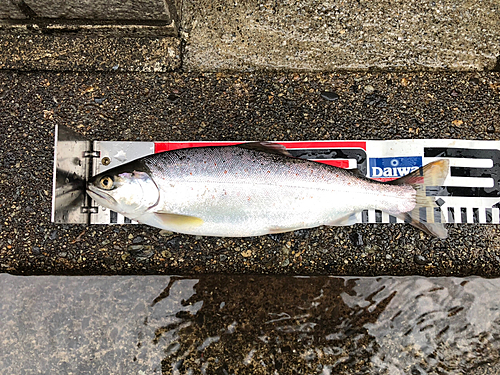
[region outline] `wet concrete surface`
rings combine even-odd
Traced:
[[[0,316],[2,323],[0,367],[7,374],[116,374],[392,374],[499,374],[500,318],[499,279],[463,278],[386,277],[364,278],[207,275],[190,278],[161,276],[83,277],[19,277],[1,274]]]
[[[432,138],[499,139],[500,75],[494,72],[457,73],[333,73],[329,74],[297,73],[252,73],[230,74],[174,73],[170,74],[18,72],[2,71],[0,75],[0,118],[4,131],[0,137],[0,159],[3,163],[0,176],[0,271],[18,274],[108,275],[113,274],[186,274],[227,273],[308,275],[315,274],[350,275],[500,275],[499,227],[495,225],[449,225],[449,238],[443,241],[431,238],[408,225],[357,225],[350,227],[324,227],[283,234],[241,239],[199,237],[164,233],[146,226],[105,226],[57,225],[50,222],[54,125],[59,124],[68,126],[92,140],[284,140]]]
[[[16,374],[144,374],[161,373],[162,350],[152,343],[155,328],[146,326],[143,321],[152,313],[151,303],[169,282],[170,278],[166,276],[151,278],[117,277],[39,277],[31,278],[13,277],[3,274],[0,278],[0,284],[2,292],[0,299],[0,315],[2,319],[3,334],[1,341],[0,367],[3,373]],[[152,338],[148,340],[142,340],[142,345],[138,345],[142,337]]]

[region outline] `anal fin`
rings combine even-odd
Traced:
[[[357,221],[356,214],[358,213],[354,212],[350,214],[342,217],[341,217],[330,222],[325,224],[325,225],[330,226],[347,226],[355,224]]]
[[[308,228],[303,225],[302,226],[298,225],[297,226],[283,227],[276,226],[274,227],[270,227],[268,230],[268,234],[276,234],[280,233],[291,232],[293,231]]]

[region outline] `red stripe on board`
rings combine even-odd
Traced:
[[[155,153],[180,149],[187,148],[199,147],[216,146],[227,146],[240,144],[245,142],[156,142],[155,145]]]
[[[282,144],[286,149],[331,148],[360,148],[366,151],[366,142],[362,141],[286,141],[282,142],[273,142],[275,143]],[[188,141],[184,142],[159,142],[155,143],[155,153],[185,148],[215,146],[226,146],[240,144],[245,142],[232,141],[224,142],[203,142],[193,141],[191,142]]]
[[[295,148],[299,149],[304,148],[360,148],[366,151],[366,141],[285,141],[283,142],[275,142],[281,144],[290,149],[295,149]]]

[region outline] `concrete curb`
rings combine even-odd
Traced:
[[[186,45],[184,59],[185,69],[207,71],[230,70],[257,70],[354,71],[375,69],[384,70],[493,70],[500,52],[500,4],[494,0],[480,1],[454,1],[422,2],[418,1],[334,2],[319,4],[311,0],[296,4],[254,0],[238,3],[203,1],[201,7],[199,2],[185,0],[181,24]]]
[[[126,71],[149,72],[165,72],[174,70],[179,68],[181,63],[181,43],[178,38],[166,37],[149,38],[145,37],[134,38],[126,37],[112,37],[88,36],[48,35],[11,34],[0,37],[0,69],[12,69],[28,71],[35,70],[78,71]]]
[[[5,69],[36,70],[89,70],[106,71],[117,65],[124,71],[157,71],[162,72],[179,69],[181,65],[188,71],[250,71],[254,70],[319,71],[359,71],[374,70],[397,71],[440,70],[468,71],[498,70],[500,51],[500,4],[494,0],[453,1],[449,0],[427,3],[414,0],[396,3],[385,0],[360,4],[353,1],[318,4],[311,0],[298,4],[253,0],[240,3],[203,1],[168,1],[162,5],[151,0],[157,6],[163,6],[166,15],[154,20],[145,9],[143,15],[135,9],[129,10],[131,19],[122,19],[122,8],[110,9],[110,18],[88,18],[92,13],[85,9],[69,16],[57,7],[50,13],[37,4],[37,10],[19,15],[19,9],[10,6],[0,8],[0,38],[1,50],[0,67]],[[180,37],[185,46],[181,56],[180,40],[165,41],[164,36]],[[136,37],[160,38],[161,42],[139,39],[132,41]],[[52,17],[76,17],[56,20]],[[105,41],[94,34],[107,36]],[[165,43],[174,49],[165,48]]]
[[[72,71],[116,71],[165,72],[177,69],[181,66],[180,40],[175,38],[178,34],[180,3],[176,0],[161,1],[155,0],[147,0],[136,2],[93,0],[82,2],[74,0],[67,1],[55,0],[45,1],[13,0],[8,4],[0,5],[0,69]]]

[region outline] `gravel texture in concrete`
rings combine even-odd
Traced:
[[[26,18],[26,16],[19,8],[16,4],[10,1],[3,1],[1,2],[0,3],[0,18],[6,19],[15,19],[17,20]]]
[[[29,71],[34,70],[85,71],[108,71],[164,72],[179,69],[181,62],[181,43],[178,38],[168,37],[117,37],[109,35],[105,37],[97,35],[62,34],[50,35],[38,33],[5,33],[0,36],[0,69],[13,69]]]
[[[282,234],[240,239],[198,237],[168,233],[143,225],[107,226],[57,225],[50,221],[54,125],[59,124],[68,126],[92,140],[288,140],[436,138],[499,139],[500,75],[494,72],[460,73],[356,73],[304,74],[294,73],[222,74],[174,73],[170,74],[17,72],[2,71],[0,75],[0,120],[4,130],[0,138],[0,158],[3,164],[0,176],[0,271],[21,274],[188,274],[221,273],[375,275],[500,275],[500,228],[495,225],[449,225],[449,238],[443,241],[431,238],[411,226],[399,224],[357,225],[350,227],[323,227]]]
[[[313,0],[299,2],[256,0],[238,2],[230,1],[197,1],[185,0],[183,4],[182,35],[186,41],[185,68],[204,71],[233,70],[252,70],[256,69],[326,71],[381,69],[417,70],[427,69],[481,70],[494,68],[500,52],[500,6],[497,0],[478,0],[408,1],[390,1],[386,0],[370,2],[348,1],[336,1],[324,2]]]
[[[169,9],[169,4],[172,1],[156,0],[124,1],[116,0],[9,0],[2,3],[7,3],[0,6],[0,18],[4,19],[41,18],[64,19],[107,20],[139,20],[162,21],[170,23],[173,18]]]

